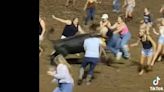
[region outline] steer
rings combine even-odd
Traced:
[[[55,52],[51,54],[51,64],[53,64],[53,61],[56,56],[60,54],[64,55],[62,56],[67,56],[69,54],[74,54],[84,52],[83,44],[85,39],[91,37],[99,37],[102,35],[90,33],[88,34],[82,34],[70,37],[64,39],[60,39],[55,41],[53,41],[53,45],[54,43],[53,47],[55,51]]]

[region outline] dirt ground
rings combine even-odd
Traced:
[[[80,86],[77,85],[77,81],[78,73],[80,66],[80,64],[72,64],[73,72],[73,77],[75,81],[74,92],[150,92],[149,86],[153,86],[152,82],[158,75],[161,79],[159,85],[164,87],[164,72],[162,72],[164,69],[164,62],[157,62],[152,72],[146,73],[141,76],[138,75],[137,70],[138,63],[140,59],[140,50],[141,44],[140,46],[129,49],[132,55],[132,59],[128,60],[121,59],[120,61],[116,61],[112,55],[108,54],[110,58],[111,58],[113,63],[109,66],[106,65],[101,63],[98,64],[95,70],[95,77],[91,85],[87,86],[84,83]],[[65,7],[64,5],[66,1],[67,0],[39,0],[40,5],[39,10],[40,16],[45,20],[46,24],[47,31],[52,28],[56,29],[55,30],[55,31],[51,37],[53,39],[59,39],[63,30],[64,24],[59,22],[52,19],[51,15],[53,14],[57,16],[58,17],[66,19],[71,19],[75,17],[76,16],[78,16],[80,20],[80,23],[85,31],[87,31],[88,26],[84,26],[84,21],[85,11],[83,11],[83,8],[86,0],[76,0],[76,4],[73,8],[73,6]],[[160,17],[159,10],[161,5],[164,4],[164,0],[136,0],[136,7],[134,13],[134,19],[132,22],[128,23],[127,24],[131,33],[132,33],[132,40],[131,38],[130,43],[136,42],[136,35],[138,31],[139,27],[139,21],[144,18],[143,17],[143,11],[144,7],[148,7],[153,15],[154,20],[155,19]],[[39,77],[40,81],[39,85],[40,92],[52,92],[56,85],[55,83],[50,83],[53,78],[46,73],[49,67],[49,55],[52,51],[52,44],[46,38],[43,42],[42,46],[44,49],[44,53],[40,56],[39,67],[40,65]],[[109,14],[109,20],[113,23],[115,22],[118,15],[122,14],[123,13],[117,14],[113,13],[112,10],[112,0],[102,0],[102,3],[97,5],[96,10],[95,23],[99,23],[101,15],[105,13]],[[154,40],[157,41],[157,36],[155,36],[151,31],[151,34]],[[73,60],[72,60],[72,62],[77,62]]]

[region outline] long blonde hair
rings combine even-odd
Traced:
[[[67,66],[69,70],[70,74],[72,74],[72,71],[71,66],[66,60],[63,56],[64,55],[59,54],[59,55],[55,57],[55,62],[58,66],[58,64],[63,64]]]

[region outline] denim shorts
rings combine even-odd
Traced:
[[[159,43],[163,45],[164,45],[164,36],[160,36],[158,40],[158,44]]]
[[[153,54],[153,49],[151,48],[149,49],[142,49],[142,54],[145,56],[152,56]]]

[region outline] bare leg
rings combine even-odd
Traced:
[[[162,50],[162,55],[164,55],[164,44],[162,47],[163,51]]]
[[[153,58],[153,54],[152,56],[149,56],[147,62],[148,67],[147,68],[146,70],[149,71],[153,70],[152,69],[152,67],[150,65]]]
[[[152,61],[151,66],[153,66],[155,62],[155,61],[162,49],[162,44],[158,44],[157,51],[156,51]]]
[[[153,55],[148,57],[147,65],[150,65],[153,58]]]
[[[75,4],[76,0],[73,0],[73,7]]]
[[[143,55],[141,55],[140,63],[141,67],[141,72],[140,70],[139,75],[142,75],[144,72],[144,64],[145,56]]]
[[[125,22],[129,21],[127,20],[128,18],[128,11],[126,9],[125,16]]]
[[[69,1],[71,0],[66,0],[66,2],[65,6],[69,6]]]

